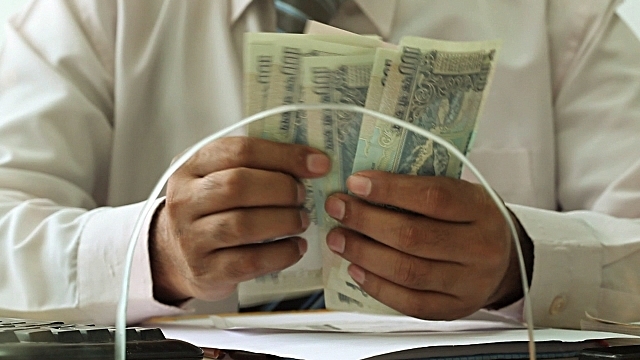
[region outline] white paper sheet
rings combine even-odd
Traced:
[[[287,358],[317,360],[335,359],[348,360],[364,359],[417,348],[413,355],[424,355],[426,351],[432,356],[436,353],[446,356],[472,350],[512,353],[516,351],[525,354],[528,338],[526,329],[516,329],[517,323],[506,321],[489,321],[492,315],[483,313],[474,320],[467,319],[448,322],[429,321],[425,322],[405,317],[394,317],[366,314],[327,312],[301,313],[249,316],[238,315],[223,317],[226,326],[256,327],[251,329],[224,330],[215,328],[213,319],[209,317],[166,322],[162,323],[154,322],[152,326],[160,326],[166,337],[184,340],[202,347],[240,350],[270,354]],[[548,352],[550,346],[557,351],[566,351],[586,346],[580,342],[591,339],[626,338],[640,338],[609,333],[572,330],[540,329],[535,331],[535,342],[558,341],[562,343],[540,345]],[[382,329],[401,332],[343,332],[363,329],[367,326],[375,326]],[[294,328],[315,328],[318,324],[331,324],[329,331],[290,330]],[[401,324],[407,325],[409,329],[400,329]],[[419,323],[422,331],[416,331]],[[276,330],[277,326],[286,330]]]
[[[503,343],[505,353],[513,353],[512,341],[521,343],[520,352],[526,352],[527,333],[524,329],[447,332],[411,333],[387,333],[381,334],[363,333],[312,332],[265,330],[224,330],[183,325],[173,325],[168,324],[160,326],[166,337],[180,339],[202,347],[241,350],[274,355],[287,358],[317,360],[337,359],[344,360],[357,360],[410,349]],[[579,342],[590,339],[603,339],[626,336],[608,333],[590,332],[574,330],[541,329],[536,331],[534,336],[537,342],[560,340],[569,343]]]
[[[317,312],[306,311],[293,313],[284,313],[219,316],[214,315],[209,318],[211,326],[220,329],[263,329],[309,331],[351,332],[368,333],[401,332],[456,331],[491,329],[524,328],[523,324],[504,318],[487,314],[482,317],[469,318],[456,321],[428,321],[406,316],[324,311]],[[199,325],[207,326],[202,322],[198,321]]]

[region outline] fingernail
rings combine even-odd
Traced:
[[[299,253],[300,255],[304,255],[307,251],[308,246],[306,241],[303,239],[299,239],[298,242]]]
[[[297,199],[299,204],[303,204],[305,202],[306,196],[306,189],[304,185],[300,183],[298,185],[298,190]]]
[[[371,193],[372,184],[370,179],[366,177],[357,175],[351,175],[347,180],[347,188],[352,192],[357,195],[365,197]]]
[[[329,169],[330,165],[330,160],[326,155],[320,154],[311,154],[307,156],[307,168],[310,172],[318,174],[322,174],[326,173]]]
[[[303,229],[307,229],[309,225],[310,222],[308,214],[306,210],[304,209],[300,211],[300,216],[301,224]]]
[[[344,252],[345,248],[345,236],[338,232],[332,232],[327,235],[327,244],[330,249],[335,252],[341,254]]]
[[[351,277],[355,281],[359,284],[363,284],[365,280],[365,274],[363,269],[359,267],[352,264],[348,268],[348,272]]]
[[[346,208],[345,202],[334,196],[330,196],[327,200],[325,204],[325,209],[327,213],[332,217],[338,220],[342,220],[345,214],[345,206]]]

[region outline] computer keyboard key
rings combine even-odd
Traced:
[[[136,329],[140,336],[141,340],[149,341],[154,340],[164,340],[165,338],[164,334],[162,333],[161,329],[157,328],[138,328]]]
[[[86,342],[95,343],[105,343],[112,342],[113,340],[110,329],[105,327],[87,326],[78,326],[74,328],[79,330]]]
[[[30,329],[21,329],[14,332],[18,338],[22,342],[55,342],[56,340],[54,336],[49,329],[33,328]]]
[[[134,341],[141,340],[140,334],[136,330],[135,328],[127,328],[125,329],[126,333],[126,337],[127,341]],[[113,339],[115,339],[116,333],[116,329],[114,328],[110,328],[109,330]]]
[[[80,343],[84,341],[84,338],[82,334],[79,330],[70,328],[51,328],[50,331],[54,336],[57,342],[66,343]]]
[[[13,330],[8,330],[4,331],[4,330],[0,328],[0,344],[3,343],[7,343],[20,342]]]

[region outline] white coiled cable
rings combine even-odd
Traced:
[[[235,130],[267,117],[287,112],[321,110],[350,111],[370,116],[404,128],[427,138],[446,148],[449,152],[458,158],[476,177],[480,183],[490,195],[508,224],[517,250],[523,290],[524,302],[524,314],[527,325],[529,344],[529,359],[535,359],[535,344],[533,336],[533,322],[532,309],[529,297],[529,286],[524,261],[516,227],[511,218],[509,212],[499,197],[480,173],[464,155],[450,143],[440,137],[412,124],[382,113],[354,105],[338,104],[295,104],[280,106],[257,113],[246,118],[201,140],[176,159],[162,175],[144,205],[143,209],[136,222],[130,239],[125,264],[121,294],[117,310],[115,344],[115,360],[126,360],[126,316],[130,277],[136,244],[145,221],[151,214],[152,207],[171,175],[176,171],[199,150],[209,143],[222,137]]]

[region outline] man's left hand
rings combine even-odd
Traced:
[[[351,176],[347,182],[347,187],[355,196],[335,194],[326,199],[325,208],[329,215],[340,221],[342,227],[334,229],[327,235],[327,243],[330,249],[352,263],[348,270],[351,277],[369,294],[383,303],[407,315],[430,320],[449,320],[464,317],[482,308],[518,299],[522,293],[516,250],[506,221],[496,205],[482,186],[465,181],[445,177],[401,175],[375,171],[364,171]]]

